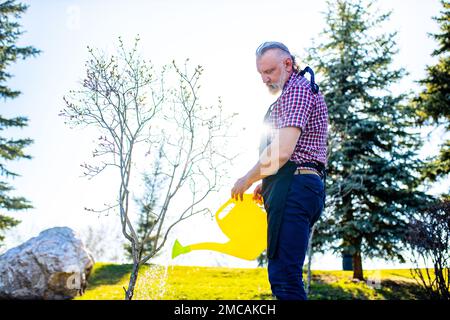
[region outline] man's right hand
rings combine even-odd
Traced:
[[[262,184],[258,184],[260,185],[257,185],[253,192],[253,200],[255,200],[258,204],[262,204],[263,203],[263,199],[261,193],[262,188]]]

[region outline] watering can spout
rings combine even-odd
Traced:
[[[191,250],[188,245],[187,247],[181,245],[178,240],[175,240],[175,242],[172,251],[172,259],[173,259],[178,256],[178,255],[187,253],[191,251]]]
[[[192,244],[188,246],[182,246],[177,239],[175,242],[172,251],[172,258],[174,258],[182,254],[185,254],[190,252],[194,250],[210,250],[217,251],[225,253],[229,253],[229,251],[231,255],[233,251],[230,243],[224,243],[206,242],[194,244]]]
[[[194,244],[187,246],[182,246],[176,239],[172,249],[172,259],[181,254],[185,254],[194,250],[213,250],[248,260],[253,260],[257,258],[267,246],[267,223],[265,211],[253,200],[253,194],[244,194],[243,201],[230,199],[216,212],[216,220],[220,228],[229,239],[229,241],[225,243],[206,242]]]

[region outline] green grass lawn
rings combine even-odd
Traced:
[[[248,299],[272,299],[266,268],[244,269],[240,268],[204,267],[172,266],[166,267],[153,265],[145,265],[140,270],[137,284],[134,299],[153,299],[194,300],[201,299],[214,300],[229,299],[233,300]],[[370,286],[367,282],[353,282],[351,271],[313,271],[311,289],[309,299],[314,300],[334,299],[338,300],[349,299],[368,299],[373,300],[396,299],[422,299],[419,288],[408,269],[395,269],[391,270],[365,270],[365,279],[378,279],[374,286]],[[96,263],[90,278],[87,289],[83,296],[75,298],[92,300],[103,299],[124,299],[124,287],[127,287],[131,269],[131,265]]]

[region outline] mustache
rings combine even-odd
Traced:
[[[280,84],[267,84],[268,89],[270,93],[274,95],[281,91],[282,88],[278,85]]]
[[[267,84],[268,87],[272,89],[279,89],[281,88],[281,84],[279,83],[274,83],[270,84]]]

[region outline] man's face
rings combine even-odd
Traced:
[[[262,80],[267,86],[269,90],[272,94],[276,94],[281,91],[285,83],[288,79],[292,71],[292,60],[281,54],[277,49],[270,49],[264,53],[261,57],[257,58],[256,62],[257,70],[260,73]]]

